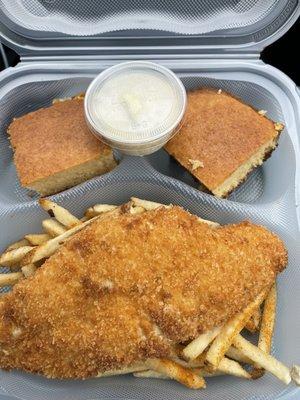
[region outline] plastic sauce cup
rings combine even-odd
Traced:
[[[107,69],[98,75],[91,83],[85,95],[85,115],[90,130],[104,142],[110,146],[130,155],[145,155],[155,152],[165,144],[180,128],[186,108],[186,91],[180,79],[170,70],[160,65],[154,63],[137,61],[119,64]]]

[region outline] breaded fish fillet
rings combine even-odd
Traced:
[[[42,374],[52,378],[83,378],[96,375],[101,372],[123,367],[151,357],[168,357],[172,355],[174,345],[194,338],[200,333],[220,325],[239,312],[263,290],[273,283],[276,276],[287,264],[286,250],[280,239],[265,228],[247,222],[221,227],[212,227],[177,206],[168,209],[163,207],[137,215],[124,214],[104,217],[95,221],[71,238],[30,278],[15,285],[12,291],[1,298],[0,306],[0,366],[5,369],[16,368]]]

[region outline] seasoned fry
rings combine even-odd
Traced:
[[[198,369],[196,368],[195,367],[194,372],[198,373],[197,372],[204,378],[208,377],[212,377],[221,376],[225,375],[224,373],[218,370],[217,370],[213,372],[209,372],[206,368],[202,368]]]
[[[266,291],[264,291],[251,303],[239,314],[234,317],[228,322],[224,326],[221,331],[212,344],[207,354],[207,361],[211,366],[213,370],[217,368],[221,360],[231,345],[234,337],[242,330],[246,322],[250,317],[255,309],[261,304],[264,299],[266,295]]]
[[[171,360],[182,366],[186,368],[201,368],[205,366],[205,358],[206,354],[205,352],[201,354],[197,359],[193,360],[186,361],[181,359],[182,358],[174,357]]]
[[[147,371],[142,371],[134,373],[133,374],[135,377],[140,378],[148,378],[167,379],[171,379],[170,377],[164,374],[151,370],[145,370]],[[224,375],[224,373],[218,371],[214,373],[207,372],[204,368],[200,368],[198,369],[193,369],[192,371],[198,374],[203,377],[212,377],[217,376]]]
[[[48,234],[27,234],[29,235],[25,235],[25,239],[27,239],[30,244],[34,246],[37,246],[42,244],[46,242],[51,239],[51,236]]]
[[[199,336],[187,345],[183,350],[183,354],[185,358],[192,360],[196,359],[207,347],[215,338],[220,332],[222,328],[218,327],[217,327],[208,332],[203,334]]]
[[[173,379],[174,379],[188,387],[194,389],[204,388],[206,387],[204,379],[200,376],[193,372],[193,371],[183,367],[173,361],[165,359],[148,359],[146,362],[146,366],[151,369],[158,372],[166,375]]]
[[[235,376],[247,379],[251,379],[251,375],[247,371],[243,369],[239,363],[226,357],[223,357],[218,366],[217,372],[222,372],[226,374]]]
[[[234,346],[236,347],[241,351],[254,362],[277,377],[279,379],[286,384],[289,384],[291,380],[290,370],[283,364],[270,355],[266,353],[248,341],[239,334],[234,337],[233,342]]]
[[[20,262],[25,256],[28,252],[29,252],[34,248],[31,246],[24,246],[9,251],[2,254],[0,258],[0,265],[6,267],[10,267],[14,266]]]
[[[105,377],[119,375],[123,375],[140,371],[144,371],[146,368],[144,364],[140,363],[141,364],[136,364],[132,366],[125,368],[124,368],[117,370],[107,371],[103,373],[100,373],[96,376],[99,377]]]
[[[35,272],[37,268],[34,264],[30,264],[23,266],[21,269],[22,272],[26,279],[27,278],[31,276],[34,275]]]
[[[77,225],[81,224],[81,221],[70,213],[69,211],[53,202],[45,198],[43,198],[38,201],[43,209],[48,212],[48,213],[51,217],[55,217],[58,222],[59,222],[67,228],[71,228]]]
[[[20,272],[16,272],[12,273],[7,273],[0,274],[0,287],[6,286],[10,286],[16,284],[23,276],[24,275]]]
[[[91,218],[96,216],[113,210],[117,208],[118,207],[114,205],[102,204],[97,204],[91,207],[86,210],[85,215],[86,217]]]
[[[189,370],[193,372],[202,377],[208,377],[217,376],[225,374],[247,379],[251,379],[251,375],[240,366],[237,362],[224,357],[221,361],[217,371],[213,373],[209,372],[204,368],[194,368]],[[149,371],[145,371],[134,373],[134,376],[139,377],[148,378],[152,378],[167,379],[171,377],[165,373],[160,372],[151,370],[147,370]]]
[[[168,206],[163,204],[146,200],[138,199],[140,198],[131,197],[131,200],[134,206],[138,206],[143,208],[148,211],[156,209],[160,207],[164,207],[168,208],[172,207],[172,205],[168,205]]]
[[[156,371],[150,370],[144,370],[146,371],[134,372],[133,375],[134,376],[138,378],[148,378],[165,379],[170,379],[170,377],[164,374],[160,373]]]
[[[227,350],[226,355],[226,356],[232,359],[241,363],[252,364],[253,364],[253,361],[249,358],[244,355],[241,351],[232,346]]]
[[[137,206],[131,206],[130,211],[130,212],[132,215],[137,214],[138,214],[142,213],[146,211],[143,207]]]
[[[174,205],[170,204],[171,205],[165,205],[160,203],[144,200],[138,198],[132,197],[131,200],[135,206],[139,206],[143,208],[148,211],[156,209],[160,207],[170,208]],[[199,217],[198,216],[198,220],[201,222],[203,222],[215,227],[218,227],[219,225],[218,223],[203,219]]]
[[[213,227],[218,227],[221,225],[215,222],[211,221],[198,217],[199,222],[205,223]]]
[[[82,229],[89,224],[98,217],[95,217],[79,225],[77,225],[60,235],[55,237],[42,245],[32,249],[28,254],[22,261],[22,265],[30,264],[31,263],[35,263],[40,260],[46,258],[50,257],[59,247],[63,242],[75,233]]]
[[[13,243],[7,247],[8,248],[4,251],[7,252],[8,252],[8,251],[16,249],[21,247],[28,246],[29,244],[28,240],[24,239],[22,239],[18,241]]]
[[[253,334],[253,333],[257,332],[257,328],[253,317],[252,315],[245,325],[245,327],[244,328],[249,331],[249,332]]]
[[[52,237],[55,237],[60,235],[67,231],[66,230],[66,228],[64,228],[64,226],[54,219],[52,217],[51,219],[47,219],[42,221],[42,225],[44,230]]]
[[[274,329],[276,312],[277,295],[276,284],[274,284],[268,294],[264,303],[264,307],[262,317],[260,335],[259,333],[258,347],[263,351],[269,353],[271,349],[272,339]]]
[[[258,343],[258,348],[266,353],[270,353],[271,349],[272,339],[274,330],[276,311],[276,306],[277,298],[276,283],[272,287],[265,300],[261,322],[261,326]],[[256,366],[252,372],[253,377],[257,378],[263,375],[264,370]]]
[[[261,320],[261,310],[259,306],[254,312],[250,319],[247,322],[245,326],[245,327],[249,332],[254,333],[258,331],[259,329],[260,324]]]

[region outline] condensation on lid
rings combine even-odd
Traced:
[[[104,138],[117,142],[130,144],[150,142],[170,135],[180,123],[184,114],[186,105],[186,94],[184,86],[174,73],[159,65],[147,62],[131,62],[118,65],[104,71],[92,82],[86,94],[85,105],[86,117],[94,133]]]

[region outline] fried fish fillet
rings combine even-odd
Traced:
[[[204,332],[222,324],[246,307],[262,290],[270,286],[287,262],[287,255],[284,245],[278,237],[263,227],[247,222],[219,227],[212,227],[177,206],[169,208],[162,207],[142,214],[132,215],[127,213],[99,218],[71,238],[37,270],[34,276],[15,285],[11,292],[2,297],[0,304],[0,367],[6,369],[16,368],[45,375],[52,378],[85,378],[103,372],[128,366],[151,357],[172,357],[175,344],[186,342]]]

